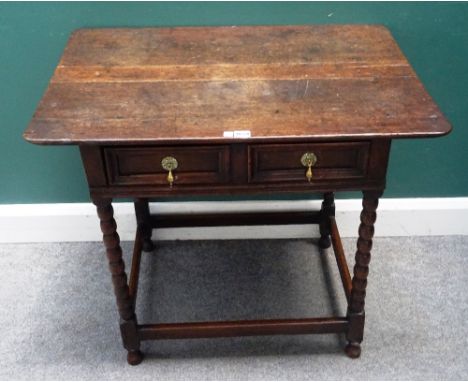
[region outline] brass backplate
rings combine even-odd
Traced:
[[[176,159],[174,157],[168,156],[169,157],[164,157],[161,162],[162,168],[167,171],[171,171],[176,169],[178,167],[178,163]]]
[[[311,152],[307,152],[303,154],[301,158],[301,162],[304,167],[310,167],[314,165],[317,162],[317,158],[315,154]]]

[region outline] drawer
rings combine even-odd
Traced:
[[[174,187],[186,185],[221,184],[229,181],[229,165],[230,159],[229,146],[160,146],[143,147],[110,147],[104,148],[104,154],[109,185],[151,185],[168,186],[168,172],[162,166],[162,160],[166,157],[174,157],[177,161],[177,168],[173,171]]]
[[[313,153],[316,157],[316,162],[312,167],[312,183],[345,179],[362,178],[366,177],[370,146],[370,142],[339,142],[335,143],[279,144],[249,145],[249,182],[254,183],[283,182],[307,182],[306,173],[308,169],[301,164],[301,157],[306,153]]]

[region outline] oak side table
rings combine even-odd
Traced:
[[[123,344],[128,353],[128,362],[133,365],[141,362],[140,342],[145,340],[283,334],[345,333],[347,339],[346,354],[354,359],[360,355],[364,326],[364,302],[378,200],[384,190],[391,140],[403,138],[436,137],[449,133],[451,127],[422,85],[387,29],[376,25],[330,25],[322,26],[197,27],[191,28],[82,29],[73,33],[44,95],[24,136],[29,142],[46,145],[79,145],[91,197],[97,208],[118,307]],[[259,224],[298,224],[319,223],[321,248],[333,247],[348,304],[346,316],[288,319],[156,324],[138,322],[135,311],[141,252],[153,250],[152,228],[167,227]],[[200,195],[273,194],[295,192],[324,194],[321,211],[215,214],[158,216],[150,213],[147,199],[162,196]],[[353,276],[349,272],[335,219],[334,191],[359,190],[364,194]],[[113,213],[112,198],[134,197],[137,229],[130,275],[127,279]]]

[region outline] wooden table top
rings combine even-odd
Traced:
[[[111,29],[82,29],[73,33],[57,68],[24,136],[30,142],[41,144],[169,143],[185,141],[233,141],[223,136],[225,131],[250,130],[252,140],[354,139],[424,137],[444,135],[450,131],[450,125],[426,91],[387,29],[377,25],[325,25],[319,26],[205,27]]]

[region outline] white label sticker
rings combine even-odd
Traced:
[[[224,131],[223,136],[226,138],[233,138],[234,136],[234,132],[232,131]]]
[[[251,137],[251,133],[250,130],[240,130],[238,131],[234,131],[234,138],[247,138]]]

